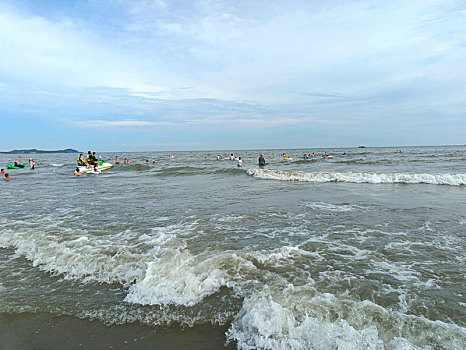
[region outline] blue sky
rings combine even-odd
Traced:
[[[211,1],[113,0],[61,1],[41,0],[19,1],[3,0],[0,4],[0,150],[19,148],[59,149],[68,147],[101,151],[133,151],[321,147],[466,144],[466,2],[453,0],[391,1]]]

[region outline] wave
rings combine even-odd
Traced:
[[[418,350],[436,348],[463,349],[465,329],[458,326],[437,321],[431,321],[423,317],[408,315],[387,309],[369,301],[353,301],[327,293],[322,294],[308,287],[299,288],[290,285],[281,294],[267,290],[253,294],[245,299],[241,310],[236,317],[227,333],[227,340],[237,342],[237,349],[369,349],[376,350],[389,349]]]
[[[180,167],[172,167],[160,169],[157,171],[157,175],[160,176],[185,176],[203,174],[209,171],[208,170],[208,169],[200,167],[182,166],[178,166]]]
[[[235,168],[221,169],[217,170],[213,173],[218,174],[243,174],[247,172],[247,170],[241,167],[233,167]]]
[[[55,167],[62,167],[66,164],[61,163],[57,164],[59,163],[51,163],[50,166]]]
[[[362,183],[381,184],[388,183],[423,184],[461,186],[466,184],[466,174],[434,174],[420,173],[416,174],[404,173],[358,173],[348,172],[344,173],[334,172],[311,172],[313,173],[272,170],[260,169],[249,169],[247,173],[255,177],[263,179],[268,179],[284,181],[289,181],[312,182],[316,183],[337,182]]]

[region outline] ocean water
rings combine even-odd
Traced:
[[[131,165],[119,165],[99,175],[74,176],[75,154],[36,154],[36,169],[9,170],[13,181],[0,181],[1,208],[0,223],[0,349],[59,349],[66,348],[113,349],[414,349],[466,349],[466,186],[466,146],[399,148],[380,148],[175,152],[172,160],[168,152],[118,153],[119,159],[130,158]],[[311,152],[332,154],[334,158],[305,161],[299,157]],[[233,161],[217,160],[217,153],[227,157],[232,152],[244,160],[242,169]],[[12,159],[27,160],[30,156],[1,154],[0,163],[2,167]],[[259,153],[264,153],[268,165],[261,169],[256,166]],[[284,152],[294,160],[285,160],[279,155]],[[116,154],[101,152],[101,158]]]

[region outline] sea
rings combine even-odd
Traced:
[[[130,159],[130,165],[119,164],[100,174],[73,175],[78,154],[0,155],[2,169],[15,158],[26,164],[29,157],[35,158],[36,168],[9,170],[12,181],[0,181],[0,349],[340,349],[466,349],[466,146],[431,147],[238,150],[175,152],[96,152],[101,159],[114,163],[114,156]],[[244,160],[241,168],[236,161],[216,159],[233,155]],[[258,157],[262,152],[268,165],[258,168]],[[314,160],[302,160],[303,154],[314,154]],[[333,156],[322,160],[322,154]]]

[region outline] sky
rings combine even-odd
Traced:
[[[194,1],[136,0],[1,0],[0,5],[0,151],[29,148],[50,150],[68,148],[102,151],[235,150],[243,149],[429,145],[466,144],[466,2],[462,0],[367,1],[363,0],[276,0]]]

